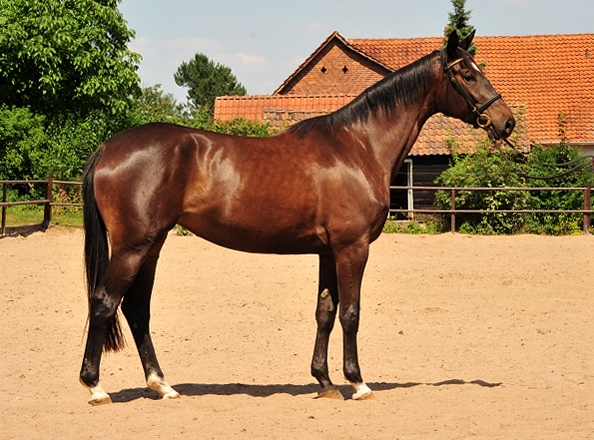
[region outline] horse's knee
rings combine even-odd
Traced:
[[[359,308],[357,304],[352,304],[346,307],[340,309],[340,321],[343,328],[344,332],[348,334],[357,332],[359,324]]]

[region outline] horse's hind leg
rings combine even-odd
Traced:
[[[311,373],[318,381],[322,388],[319,397],[342,399],[343,397],[331,381],[329,376],[327,359],[329,338],[334,325],[337,310],[338,300],[338,293],[335,262],[333,256],[320,255],[319,280],[319,288],[316,312],[317,330],[313,359],[311,365]]]
[[[99,382],[101,357],[106,338],[114,320],[117,320],[117,310],[124,296],[135,280],[139,271],[148,255],[155,246],[155,241],[132,247],[127,244],[114,245],[111,257],[103,279],[93,293],[90,299],[90,306],[89,327],[85,352],[79,380],[91,393],[91,398],[89,402],[93,405],[98,405],[112,402],[109,395],[104,391]],[[118,340],[112,347],[106,346],[114,350],[121,348],[121,344]],[[157,241],[160,247],[164,239]]]
[[[132,333],[140,356],[148,386],[159,393],[162,398],[167,399],[179,397],[179,395],[165,380],[156,355],[149,329],[151,295],[154,283],[157,262],[162,244],[151,252],[140,269],[134,282],[125,296],[121,306]]]
[[[99,382],[101,357],[106,339],[113,322],[118,320],[116,314],[122,298],[135,278],[140,263],[138,259],[142,258],[134,253],[114,253],[108,266],[104,277],[90,299],[90,306],[89,327],[85,352],[79,380],[91,393],[90,405],[99,405],[112,402],[109,395],[104,391]],[[118,350],[121,346],[116,343],[114,350]]]

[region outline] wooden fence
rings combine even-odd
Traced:
[[[391,214],[400,213],[412,216],[417,213],[422,214],[449,214],[451,219],[451,230],[453,234],[456,230],[456,214],[515,213],[552,213],[557,214],[566,213],[584,214],[583,229],[585,235],[589,235],[590,222],[593,211],[591,205],[591,187],[547,188],[472,188],[450,187],[408,186],[393,186],[389,189],[407,191],[421,190],[444,191],[451,191],[452,206],[451,210],[429,209],[390,209]],[[52,218],[52,206],[82,206],[82,203],[54,203],[52,194],[54,185],[82,185],[82,182],[62,181],[53,181],[51,174],[48,180],[24,180],[0,181],[2,188],[0,235],[29,233],[38,230],[44,230],[50,225]],[[456,209],[456,191],[582,191],[584,195],[584,202],[583,209],[577,210],[484,210]],[[31,225],[6,227],[6,211],[8,207],[20,205],[44,205],[44,218],[42,223]],[[19,184],[46,184],[46,198],[42,200],[37,200],[17,202],[7,202],[8,186]]]
[[[583,231],[585,235],[589,234],[591,216],[594,212],[591,205],[591,187],[538,187],[534,188],[518,187],[501,188],[483,187],[464,188],[460,187],[410,186],[391,186],[390,189],[408,191],[420,190],[447,191],[451,192],[451,202],[452,208],[448,210],[438,209],[390,209],[391,214],[399,213],[406,214],[410,217],[417,213],[422,214],[449,214],[451,219],[451,231],[453,234],[456,230],[456,214],[483,214],[487,213],[491,214],[498,213],[547,213],[560,214],[564,213],[575,214],[583,214],[584,218],[583,225]],[[584,193],[584,200],[583,209],[575,210],[535,210],[531,209],[521,210],[510,210],[506,209],[498,210],[470,209],[456,209],[456,192],[458,191],[580,191]]]
[[[51,174],[47,180],[8,180],[0,181],[2,188],[2,203],[0,203],[1,212],[0,233],[0,237],[5,235],[30,233],[35,231],[47,229],[51,223],[52,217],[52,207],[59,206],[83,206],[82,203],[66,203],[54,202],[53,197],[53,190],[55,185],[82,185],[82,182],[64,181],[59,181],[53,180]],[[44,205],[44,217],[42,222],[37,224],[13,226],[6,226],[6,218],[7,208],[13,206],[22,206],[25,205]],[[8,185],[18,185],[20,184],[30,185],[37,184],[46,185],[45,192],[45,199],[15,202],[8,202]]]

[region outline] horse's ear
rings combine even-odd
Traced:
[[[449,59],[453,59],[456,58],[457,54],[457,50],[459,43],[459,38],[456,30],[452,30],[454,31],[449,35],[448,39],[447,50],[447,54]]]
[[[459,47],[467,52],[470,47],[472,43],[476,31],[473,29],[471,33],[459,43]]]

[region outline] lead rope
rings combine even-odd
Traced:
[[[583,157],[570,161],[557,164],[552,164],[537,162],[534,164],[545,166],[562,168],[582,161],[586,161],[566,171],[552,176],[535,176],[520,172],[516,173],[521,177],[538,180],[550,180],[560,178],[582,169],[593,164],[594,162],[594,158],[590,157]],[[526,155],[518,150],[508,139],[502,140],[517,154],[524,158],[524,164],[528,164],[525,159]],[[502,150],[496,142],[495,144],[501,154],[511,167],[513,167],[513,163]]]

